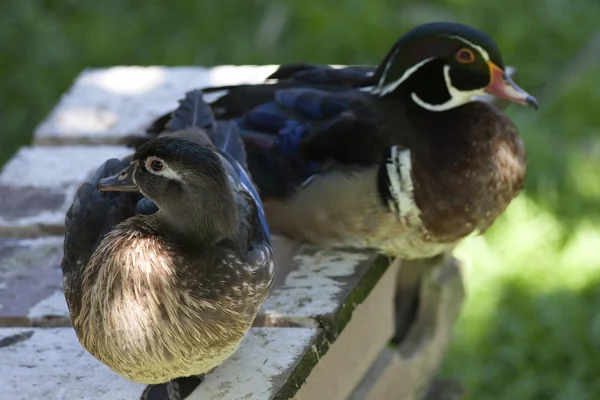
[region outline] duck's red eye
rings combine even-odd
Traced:
[[[461,48],[456,54],[456,60],[461,63],[470,63],[474,61],[475,61],[475,56],[472,50],[471,50],[467,48]]]
[[[158,159],[155,158],[150,160],[147,163],[147,167],[153,171],[155,172],[159,172],[164,168],[164,164]]]

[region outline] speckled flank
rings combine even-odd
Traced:
[[[304,328],[253,328],[243,341],[236,353],[221,366],[211,373],[202,384],[187,400],[211,400],[224,399],[265,400],[273,398],[281,388],[303,354],[309,350],[319,330]],[[273,379],[280,376],[284,379]]]
[[[315,326],[314,316],[331,314],[341,305],[338,295],[343,289],[343,278],[350,277],[361,263],[369,259],[370,255],[365,253],[356,253],[328,250],[316,250],[308,246],[304,246],[293,259],[297,267],[288,274],[282,287],[274,290],[266,301],[263,307],[266,313],[275,316],[279,315],[304,326]]]
[[[210,69],[198,67],[177,67],[167,68],[155,66],[151,67],[123,66],[104,69],[93,69],[84,71],[76,80],[73,86],[43,123],[39,125],[35,132],[34,143],[39,145],[88,143],[99,144],[112,144],[121,143],[129,135],[141,134],[145,126],[154,118],[177,106],[177,101],[188,90],[200,87],[263,82],[267,76],[276,70],[276,66],[222,66]]]

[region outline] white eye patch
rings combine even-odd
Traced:
[[[182,177],[173,170],[166,162],[159,158],[154,156],[150,156],[145,160],[144,164],[146,169],[151,173],[155,175],[178,181],[183,182]]]

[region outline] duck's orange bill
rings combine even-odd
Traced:
[[[490,60],[488,63],[491,73],[491,82],[485,89],[485,91],[500,98],[502,98],[516,103],[538,109],[538,104],[536,99],[518,86],[504,71],[492,62]]]

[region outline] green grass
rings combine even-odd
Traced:
[[[441,373],[464,380],[476,400],[499,399],[600,399],[600,207],[600,46],[584,50],[591,37],[600,34],[600,2],[596,0],[507,0],[503,2],[464,0],[399,1],[363,0],[305,2],[253,0],[181,1],[151,0],[136,2],[121,0],[88,1],[62,0],[4,1],[0,15],[0,116],[3,131],[0,135],[0,164],[20,146],[30,141],[32,131],[84,67],[121,64],[170,65],[264,64],[303,61],[326,63],[377,63],[397,37],[415,24],[433,20],[458,20],[483,28],[496,39],[507,64],[519,67],[518,84],[539,97],[541,112],[512,106],[506,111],[518,125],[526,141],[529,154],[529,174],[525,191],[485,236],[469,239],[460,249],[461,256],[469,262],[465,274],[469,295]],[[282,31],[268,32],[268,15],[285,19]]]

